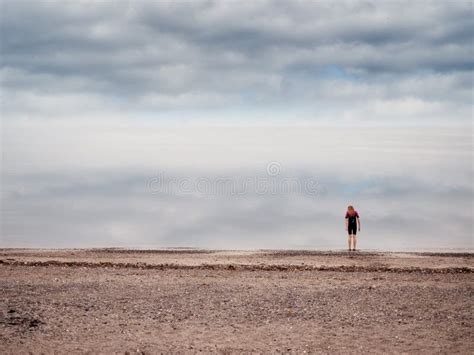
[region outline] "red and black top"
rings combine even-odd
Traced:
[[[356,211],[352,212],[354,213],[349,213],[347,210],[345,218],[349,220],[348,221],[349,226],[354,225],[354,227],[357,223],[357,218],[359,218],[358,212]]]

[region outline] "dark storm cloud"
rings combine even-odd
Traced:
[[[85,2],[57,2],[3,1],[2,6],[2,86],[7,99],[4,109],[6,117],[71,116],[87,102],[94,102],[89,112],[105,115],[121,114],[124,103],[134,115],[171,109],[229,108],[235,110],[262,107],[271,111],[274,104],[281,101],[306,109],[315,116],[337,103],[342,111],[355,105],[370,107],[376,101],[416,99],[423,103],[427,112],[434,98],[425,92],[432,85],[408,87],[413,81],[430,82],[439,79],[444,101],[462,103],[459,119],[466,119],[471,104],[466,97],[466,79],[471,85],[472,59],[472,6],[470,2],[323,2],[298,1],[294,2],[263,1],[259,2],[104,2],[96,4]],[[348,82],[354,85],[349,96],[337,96]],[[361,100],[355,92],[369,88],[371,95]],[[446,116],[450,109],[449,105],[438,108],[438,116]],[[53,102],[62,102],[70,109],[56,111]],[[336,67],[343,76],[326,69]],[[386,92],[383,97],[378,96],[380,91]]]

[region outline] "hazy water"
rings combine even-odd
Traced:
[[[185,246],[226,249],[270,248],[345,248],[344,214],[347,204],[352,203],[361,214],[362,228],[358,244],[362,249],[407,250],[473,249],[472,129],[409,128],[401,129],[377,128],[265,128],[261,127],[217,128],[167,128],[151,126],[115,126],[97,125],[72,126],[30,125],[4,126],[2,141],[2,176],[1,247],[44,247],[48,248],[116,246],[129,247],[172,247]]]

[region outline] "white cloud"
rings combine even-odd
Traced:
[[[205,116],[207,109],[222,109],[219,121],[226,121],[237,112],[257,114],[262,110],[275,116],[287,109],[287,120],[299,121],[294,112],[307,112],[306,120],[312,119],[316,123],[330,111],[330,120],[336,122],[364,100],[367,106],[391,105],[395,102],[420,101],[419,106],[434,107],[433,101],[440,101],[433,121],[468,122],[471,105],[472,69],[472,25],[469,2],[444,3],[440,2],[300,2],[282,3],[277,1],[172,3],[168,2],[116,2],[91,5],[87,2],[63,3],[5,1],[3,24],[4,36],[2,72],[2,88],[6,96],[3,119],[59,117],[69,121],[77,116],[77,106],[83,106],[90,115],[122,115],[126,110],[134,120],[149,116],[152,111],[160,119],[172,110],[193,110],[193,118]],[[402,121],[427,120],[404,110]],[[456,115],[446,115],[453,106],[460,107]],[[55,111],[49,96],[53,96],[60,110]],[[83,98],[90,98],[91,104],[83,103]],[[98,111],[90,113],[89,105]],[[357,116],[361,122],[365,116]]]

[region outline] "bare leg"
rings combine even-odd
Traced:
[[[353,236],[349,235],[348,238],[348,247],[350,251],[351,249],[351,237]]]
[[[356,235],[353,235],[353,250],[357,249],[356,248],[356,241],[357,243]]]

